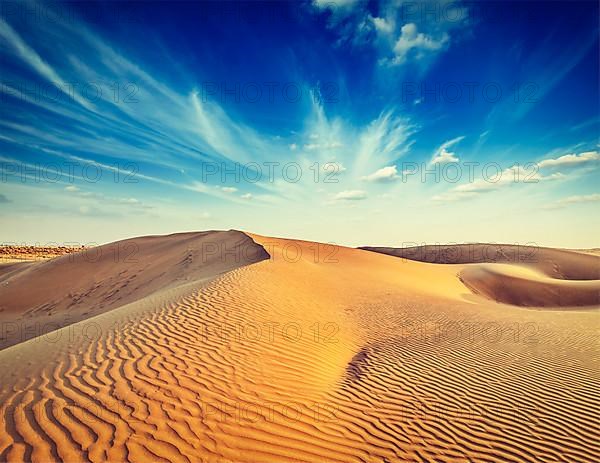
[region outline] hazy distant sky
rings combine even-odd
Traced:
[[[447,2],[316,1],[310,2],[212,2],[0,3],[0,242],[105,242],[132,236],[194,230],[235,228],[264,234],[356,245],[485,241],[576,247],[600,246],[599,117],[599,14],[597,1]]]

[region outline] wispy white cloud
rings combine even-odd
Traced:
[[[358,0],[313,0],[312,4],[315,12],[327,15],[328,25],[330,29],[335,30],[338,36],[337,45],[342,45],[348,43],[356,45],[363,45],[369,41],[369,36],[374,26],[370,20],[368,10],[364,1]]]
[[[565,206],[570,204],[585,203],[593,203],[600,202],[600,193],[595,193],[587,195],[580,195],[570,196],[566,198],[560,199],[555,203],[560,206]]]
[[[568,154],[555,158],[550,158],[541,160],[537,164],[539,168],[553,168],[558,167],[565,168],[574,167],[600,162],[600,154],[596,151],[590,151],[577,154]]]
[[[41,76],[45,78],[50,84],[60,84],[56,86],[69,97],[72,98],[87,109],[93,109],[93,106],[86,100],[67,82],[47,63],[43,60],[37,52],[27,44],[13,28],[0,17],[0,37],[6,41],[22,59],[28,65]]]
[[[415,127],[405,118],[398,117],[389,111],[380,114],[378,118],[370,123],[360,135],[358,141],[358,145],[355,164],[356,171],[363,173],[376,168],[387,165],[406,154],[410,148],[411,144],[409,141],[410,136],[414,133]]]
[[[393,33],[395,28],[395,21],[389,17],[388,19],[384,18],[370,16],[370,20],[371,20],[376,30],[379,34],[383,34],[388,35]]]
[[[557,209],[566,207],[574,204],[589,203],[595,203],[600,202],[600,193],[592,193],[594,194],[580,195],[575,195],[560,199],[552,203],[545,207],[547,209]]]
[[[86,25],[73,18],[73,21],[51,21],[40,23],[40,33],[26,37],[34,44],[30,45],[4,20],[0,18],[0,43],[6,42],[14,52],[15,57],[34,70],[47,81],[48,85],[64,91],[69,88],[66,79],[47,63],[54,62],[70,82],[114,82],[122,87],[118,99],[111,89],[105,88],[101,97],[93,104],[75,91],[69,91],[65,98],[47,101],[43,98],[34,98],[6,85],[0,86],[0,91],[8,95],[7,100],[18,98],[29,104],[64,117],[69,122],[57,125],[56,119],[41,112],[35,128],[9,120],[0,121],[13,134],[3,140],[28,149],[108,169],[115,169],[108,160],[121,159],[147,167],[136,174],[136,180],[146,180],[176,188],[217,196],[228,201],[240,201],[236,197],[226,194],[227,190],[210,189],[188,179],[201,177],[197,168],[203,162],[238,162],[243,163],[263,157],[266,152],[277,158],[285,150],[286,141],[263,136],[246,124],[232,118],[219,104],[201,101],[194,89],[181,92],[169,86],[168,81],[153,76],[152,72],[117,52]],[[67,47],[72,47],[72,52],[58,52],[49,60],[43,59],[36,51],[35,39],[50,34]],[[124,101],[126,88],[135,91],[135,101]],[[261,184],[255,184],[254,188],[260,190]],[[54,53],[45,48],[46,55]],[[65,130],[75,126],[77,130]]]
[[[394,65],[404,64],[412,54],[416,60],[421,59],[428,53],[439,51],[448,45],[449,41],[449,35],[445,32],[441,34],[439,38],[434,37],[418,31],[417,25],[413,23],[407,23],[401,27],[400,35],[397,40],[393,48],[394,56],[389,62]]]
[[[72,198],[77,198],[78,202],[83,202],[79,210],[85,213],[95,210],[100,210],[104,207],[112,207],[116,206],[123,207],[128,207],[142,212],[153,208],[147,205],[138,199],[133,197],[124,197],[108,195],[102,192],[96,191],[91,191],[83,190],[79,187],[74,185],[67,185],[64,189]]]
[[[400,178],[398,175],[397,168],[394,164],[393,166],[388,166],[384,167],[369,175],[362,177],[363,180],[370,182],[389,182],[398,180]]]
[[[451,45],[451,30],[463,28],[468,22],[467,7],[451,0],[441,0],[431,3],[430,8],[437,8],[446,14],[432,14],[410,15],[420,18],[409,22],[405,14],[411,6],[399,1],[383,2],[378,4],[379,15],[374,16],[365,2],[346,0],[335,1],[313,0],[316,12],[329,14],[329,27],[335,30],[339,36],[338,45],[349,43],[355,46],[371,45],[379,56],[378,63],[388,66],[398,66],[412,61],[417,62],[444,50]]]
[[[515,94],[516,98],[506,98],[494,105],[487,117],[487,127],[492,128],[497,124],[502,124],[507,122],[514,123],[520,120],[540,102],[582,62],[585,58],[596,46],[598,39],[597,27],[591,34],[583,28],[569,40],[561,40],[558,47],[549,45],[555,38],[555,32],[539,41],[537,47],[527,51],[527,60],[522,62],[520,74],[528,77],[528,81],[520,85]]]
[[[368,197],[366,192],[362,190],[345,190],[347,191],[342,191],[338,193],[333,197],[334,201],[355,201],[364,200]]]
[[[456,201],[475,197],[480,194],[497,190],[512,184],[532,184],[556,180],[578,178],[580,170],[566,174],[555,170],[559,168],[566,171],[581,167],[600,164],[600,154],[596,151],[588,151],[577,154],[569,154],[556,157],[548,157],[537,162],[513,166],[502,171],[491,179],[480,178],[470,182],[458,185],[443,193],[435,195],[432,199],[439,202]],[[465,138],[458,137],[443,144],[436,152],[430,163],[434,163],[434,159],[451,156],[455,158],[454,153],[448,153],[446,148]],[[556,203],[549,206],[553,208],[558,207]],[[545,175],[539,171],[552,172]]]
[[[473,198],[481,194],[496,191],[507,187],[511,185],[517,185],[522,184],[531,185],[554,180],[559,180],[567,177],[561,173],[553,173],[549,175],[543,175],[538,172],[527,169],[521,166],[514,166],[501,171],[497,175],[490,178],[480,178],[468,183],[461,184],[444,193],[434,196],[432,200],[438,202],[450,202]]]
[[[433,155],[430,164],[444,164],[452,162],[459,162],[459,158],[455,154],[454,152],[451,152],[447,149],[457,144],[465,138],[464,136],[460,136],[448,141],[447,141],[440,146]]]
[[[338,142],[332,142],[328,143],[308,143],[304,145],[304,149],[308,151],[312,151],[322,149],[334,149],[338,148],[343,147],[342,143]]]
[[[600,126],[600,118],[599,116],[595,116],[591,118],[583,121],[582,122],[571,127],[568,129],[572,132],[579,131],[579,130],[593,126]]]
[[[360,5],[360,0],[313,0],[313,5],[317,8],[323,10],[328,10],[335,13],[344,14],[348,14],[352,12],[353,8],[355,8]]]

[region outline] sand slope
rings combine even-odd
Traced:
[[[476,294],[498,302],[521,306],[550,308],[585,307],[600,307],[600,257],[580,252],[539,247],[489,244],[465,244],[463,245],[441,245],[404,248],[366,247],[362,249],[416,261],[445,264],[467,264],[460,269],[459,276],[466,286]]]
[[[543,274],[536,272],[531,272],[526,269],[515,265],[499,264],[470,265],[460,272],[460,279],[475,293],[499,302],[526,307],[561,308],[590,307],[595,308],[600,307],[600,280],[565,280],[550,278]]]
[[[232,269],[268,258],[267,253],[247,236],[237,231],[211,231],[198,233],[183,233],[165,236],[150,236],[120,241],[42,262],[0,265],[0,321],[2,328],[0,335],[0,349],[46,333],[143,298],[155,292],[193,281],[210,278]]]
[[[472,243],[474,244],[442,245],[430,245],[402,248],[378,247],[360,247],[363,249],[412,260],[424,262],[450,264],[492,263],[509,264],[516,264],[534,268],[552,278],[572,280],[600,280],[600,257],[582,252],[533,246],[500,244]]]
[[[33,339],[0,351],[0,368],[6,373],[0,382],[0,461],[47,461],[320,462],[600,462],[598,323],[598,311],[530,311],[473,297],[456,275],[456,267],[409,261],[361,250],[250,235],[269,252],[270,259],[231,271],[204,285],[193,283],[164,291],[54,332],[52,339]]]

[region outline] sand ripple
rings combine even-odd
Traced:
[[[472,299],[451,266],[410,262],[360,250],[340,248],[332,261],[314,253],[313,243],[253,237],[268,250],[272,259],[231,271],[208,284],[168,290],[61,329],[50,338],[35,338],[0,351],[0,462],[48,461],[317,462],[600,462],[599,432],[598,311],[534,311]],[[301,254],[297,260],[282,257],[290,242]]]

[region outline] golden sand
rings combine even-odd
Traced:
[[[270,254],[270,259],[235,269],[208,282],[190,281],[0,351],[0,462],[51,461],[316,462],[600,462],[598,331],[599,315],[596,306],[558,310],[533,309],[495,302],[490,295],[474,294],[458,276],[475,264],[440,264],[416,262],[362,250],[249,235]],[[532,270],[515,275],[522,279],[544,278]],[[504,267],[494,272],[516,276]]]

